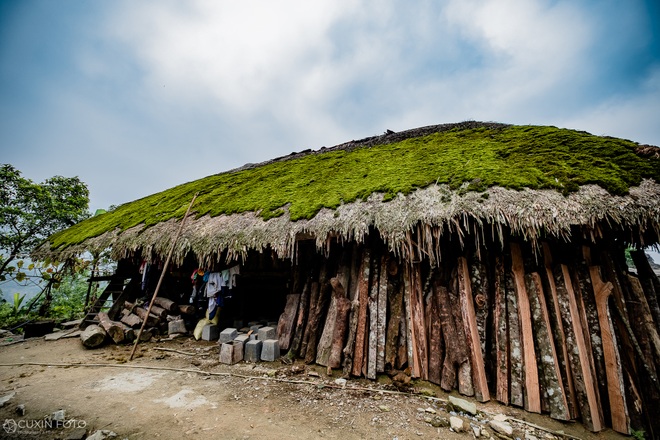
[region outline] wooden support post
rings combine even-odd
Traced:
[[[293,338],[289,347],[289,353],[286,354],[289,359],[295,359],[300,353],[303,335],[308,318],[311,284],[311,280],[308,278],[304,285],[298,306],[297,317],[294,328],[293,334]]]
[[[417,357],[414,336],[411,295],[412,289],[411,284],[411,272],[409,264],[404,264],[403,276],[404,298],[406,324],[406,342],[408,365],[411,369],[411,376],[416,378],[420,377],[419,361]]]
[[[412,377],[419,377],[424,380],[428,380],[428,360],[426,331],[423,294],[422,289],[420,268],[419,264],[413,264],[408,271],[410,275],[410,297],[409,297],[411,308],[410,312],[412,329],[410,333],[412,336],[413,361]]]
[[[327,280],[327,264],[323,264],[321,268],[319,276],[318,286],[319,290],[319,298],[314,308],[314,312],[310,320],[310,331],[308,335],[308,343],[305,355],[305,363],[309,364],[315,362],[317,355],[317,350],[319,339],[319,335],[322,329],[321,324],[323,315],[325,314],[331,294],[331,287]]]
[[[428,299],[427,304],[427,323],[429,326],[429,381],[438,385],[442,384],[441,383],[442,364],[444,356],[444,348],[439,307],[435,285]]]
[[[590,265],[589,270],[594,291],[601,332],[607,380],[607,386],[612,424],[612,428],[616,431],[628,435],[630,422],[625,401],[625,394],[620,357],[608,305],[608,300],[613,290],[613,285],[609,282],[605,283],[601,278],[599,267]]]
[[[518,312],[520,320],[521,340],[522,344],[525,382],[525,408],[527,411],[541,413],[541,403],[537,364],[534,343],[529,300],[527,291],[525,286],[523,262],[520,248],[517,243],[511,243],[512,271],[518,302]]]
[[[468,348],[470,355],[472,369],[474,390],[477,400],[484,402],[490,400],[490,396],[486,376],[483,356],[475,312],[467,260],[463,257],[458,257],[458,274],[461,310],[467,342]]]

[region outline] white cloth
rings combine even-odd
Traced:
[[[228,269],[229,275],[228,285],[230,289],[236,287],[236,279],[238,274],[239,276],[240,272],[240,265],[237,265],[233,266]]]
[[[226,285],[224,281],[220,272],[210,272],[206,287],[206,297],[213,297],[217,295],[220,291],[222,286]]]

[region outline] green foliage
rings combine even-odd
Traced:
[[[57,290],[53,290],[49,316],[57,320],[72,320],[80,318],[84,315],[85,300],[88,287],[87,276],[74,275],[65,277]]]
[[[21,308],[24,298],[25,300],[25,295],[21,295],[18,293],[14,293],[12,310],[14,314],[18,314]]]
[[[631,435],[634,439],[639,440],[645,440],[645,431],[643,430],[637,430],[631,429]]]
[[[194,194],[200,192],[195,206],[198,217],[206,214],[213,216],[254,211],[266,219],[282,215],[287,204],[292,221],[311,218],[322,208],[335,208],[342,204],[365,198],[375,192],[383,193],[386,200],[434,184],[445,184],[462,191],[482,191],[492,186],[520,189],[527,187],[554,189],[566,194],[577,190],[580,185],[597,184],[613,194],[626,194],[630,186],[638,185],[644,177],[660,181],[660,160],[646,159],[635,154],[636,143],[626,140],[595,136],[584,132],[540,126],[509,126],[498,128],[455,129],[425,136],[409,138],[395,143],[357,148],[351,151],[336,150],[268,164],[254,168],[210,176],[119,206],[107,213],[94,217],[51,237],[53,248],[75,244],[115,229],[123,230],[144,223],[147,227],[172,218],[181,218]]]
[[[89,217],[88,209],[89,193],[87,186],[76,177],[71,178],[55,176],[46,180],[41,184],[22,177],[20,172],[7,163],[0,167],[0,251],[4,254],[0,263],[0,281],[4,275],[10,262],[27,254],[47,237],[58,231],[71,226],[83,219]],[[24,280],[20,270],[16,273]],[[22,261],[20,267],[17,262],[17,269],[22,269]]]

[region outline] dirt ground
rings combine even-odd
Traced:
[[[49,341],[34,339],[0,348],[0,398],[14,392],[14,397],[0,409],[0,422],[9,420],[19,428],[10,434],[0,427],[0,438],[50,439],[68,437],[76,428],[83,428],[89,433],[99,429],[112,430],[121,439],[179,439],[183,437],[212,439],[461,439],[474,438],[468,422],[480,427],[483,418],[462,416],[469,432],[457,433],[430,425],[434,418],[450,418],[443,400],[448,396],[438,388],[425,382],[415,383],[415,391],[436,395],[438,399],[428,399],[420,395],[386,393],[394,389],[385,375],[378,382],[351,379],[343,388],[334,382],[341,374],[337,371],[330,378],[322,368],[301,364],[287,365],[279,361],[271,363],[225,365],[218,363],[218,344],[185,338],[140,344],[137,359],[128,362],[131,346],[109,346],[94,350],[84,349],[78,338]],[[492,414],[504,414],[583,439],[618,439],[623,437],[608,430],[597,435],[590,433],[577,423],[564,423],[494,403],[477,404],[480,411]],[[43,418],[61,409],[65,410],[65,427],[47,429]],[[526,431],[539,439],[559,438],[531,428]],[[514,437],[525,438],[524,425],[517,424]],[[59,363],[88,365],[73,367],[51,366]],[[17,414],[18,405],[25,405],[25,415]],[[191,371],[172,371],[167,368],[187,369]],[[156,349],[178,350],[187,354]],[[114,366],[95,366],[89,364],[105,364]]]

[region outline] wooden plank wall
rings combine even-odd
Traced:
[[[640,268],[637,275],[627,272],[618,249],[607,246],[580,246],[544,242],[534,248],[522,241],[512,241],[506,246],[447,252],[435,268],[428,262],[400,262],[381,245],[346,244],[308,271],[315,276],[301,275],[289,298],[290,305],[282,316],[280,339],[285,343],[293,338],[289,355],[343,371],[344,376],[376,378],[379,373],[404,374],[435,383],[448,392],[455,389],[482,402],[492,399],[561,420],[580,420],[595,433],[607,427],[629,435],[631,425],[653,427],[660,418],[660,384],[656,383],[660,369],[659,304],[660,283],[640,255],[634,255]]]

